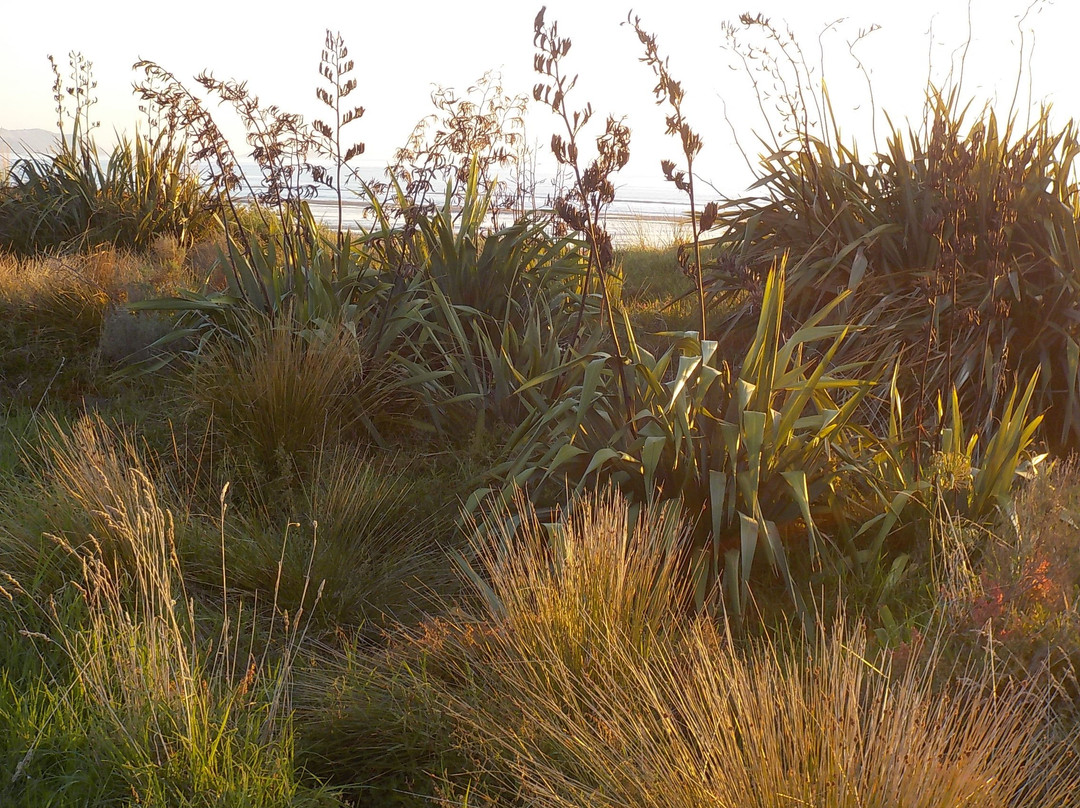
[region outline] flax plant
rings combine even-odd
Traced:
[[[228,249],[225,257],[237,288],[244,288],[246,280],[255,280],[255,288],[244,293],[261,298],[258,305],[276,318],[276,285],[281,274],[301,288],[312,258],[321,249],[321,236],[306,202],[316,194],[318,180],[328,178],[324,169],[314,166],[311,159],[320,146],[319,136],[297,115],[262,101],[244,82],[218,79],[206,70],[194,79],[203,90],[231,108],[243,124],[250,153],[262,176],[261,188],[256,189],[239,169],[236,155],[200,99],[170,72],[150,61],[140,61],[134,68],[143,71],[147,79],[135,87],[141,98],[156,108],[171,127],[197,144],[192,158],[205,163],[224,207],[230,211],[229,226],[238,229],[237,239],[227,232]],[[244,225],[235,191],[246,186],[263,233],[258,236]],[[244,272],[239,263],[273,265],[271,278]],[[269,249],[280,250],[271,256],[259,255]]]
[[[72,251],[105,245],[146,250],[158,237],[171,236],[186,245],[209,232],[214,207],[190,167],[184,145],[173,131],[163,130],[153,137],[138,133],[132,138],[121,137],[105,159],[93,136],[92,108],[95,102],[92,63],[76,52],[70,55],[72,85],[65,86],[55,62],[50,58],[55,78],[53,89],[61,135],[59,151],[54,155],[21,157],[11,166],[0,194],[0,247],[25,256],[44,251]],[[64,121],[70,120],[70,133]]]
[[[561,371],[569,382],[557,399],[537,406],[510,439],[510,458],[493,471],[498,485],[476,492],[474,503],[496,493],[506,501],[516,487],[525,487],[537,503],[547,506],[565,485],[579,493],[599,482],[612,481],[636,502],[675,500],[686,513],[701,517],[693,544],[699,563],[697,606],[717,609],[721,583],[732,614],[741,620],[748,604],[750,575],[757,557],[764,557],[779,576],[799,613],[808,616],[785,546],[796,535],[804,538],[809,557],[820,563],[826,540],[815,523],[841,478],[865,472],[864,462],[880,442],[858,426],[853,417],[873,383],[850,378],[854,368],[831,364],[847,335],[846,326],[823,324],[845,298],[837,298],[791,335],[783,336],[784,275],[782,266],[769,275],[757,330],[737,371],[721,358],[717,341],[702,341],[694,331],[677,335],[665,352],[655,357],[631,339],[627,367],[629,407],[622,406],[618,368],[609,354],[600,351],[571,359],[564,368],[537,377],[521,386],[527,392]],[[870,510],[884,506],[895,493],[870,493]],[[854,504],[834,500],[836,518]]]
[[[573,45],[569,37],[559,37],[557,23],[546,24],[544,6],[534,20],[534,70],[542,79],[533,89],[534,100],[548,106],[563,124],[565,135],[553,134],[550,148],[559,165],[567,167],[573,176],[573,185],[569,192],[556,198],[554,205],[559,217],[571,231],[584,234],[589,248],[585,282],[586,290],[591,289],[594,270],[599,277],[601,318],[605,319],[618,356],[623,355],[608,286],[608,278],[614,259],[610,236],[603,225],[603,212],[615,199],[615,190],[610,177],[625,166],[629,159],[630,129],[621,121],[609,116],[603,134],[596,138],[597,156],[585,169],[581,167],[579,137],[593,116],[593,107],[588,103],[583,109],[573,110],[567,106],[567,97],[578,81],[564,72],[563,61]],[[585,308],[584,304],[579,311],[573,343],[579,339]]]
[[[775,86],[756,85],[763,104],[772,99],[782,108],[782,125],[772,122],[788,139],[773,143],[757,169],[762,197],[733,203],[720,213],[721,234],[710,241],[719,251],[710,286],[717,306],[734,303],[733,325],[748,330],[754,322],[762,278],[773,261],[788,253],[793,319],[804,320],[839,287],[854,292],[842,315],[861,329],[846,345],[841,358],[855,360],[892,354],[904,357],[898,384],[907,401],[905,431],[920,459],[936,450],[942,426],[934,422],[935,402],[956,387],[965,416],[981,431],[990,429],[1012,386],[1024,384],[1039,369],[1034,406],[1046,414],[1047,437],[1056,448],[1071,448],[1078,436],[1078,336],[1069,312],[1077,305],[1073,271],[1080,261],[1075,184],[1071,171],[1078,148],[1075,123],[1054,128],[1045,108],[1026,125],[965,102],[955,84],[927,88],[926,117],[907,128],[893,127],[879,153],[869,159],[844,140],[826,94],[813,94],[798,45],[761,18],[744,18],[744,26],[765,30],[774,50],[753,48],[743,51],[749,69],[758,64]]]
[[[355,142],[342,150],[342,129],[362,117],[365,111],[362,106],[343,109],[344,100],[358,87],[357,80],[351,76],[356,64],[348,56],[348,49],[340,33],[332,33],[328,28],[325,43],[320,59],[319,73],[329,86],[317,88],[316,93],[319,100],[333,112],[333,125],[316,118],[311,125],[320,138],[315,147],[332,160],[334,173],[333,183],[325,172],[313,166],[315,178],[328,185],[335,191],[337,199],[337,245],[339,252],[343,247],[343,198],[342,169],[353,159],[365,152],[365,143]]]
[[[693,258],[690,270],[696,282],[699,310],[701,340],[707,340],[707,317],[700,234],[711,229],[718,215],[718,204],[710,201],[698,218],[694,166],[694,162],[702,147],[702,139],[691,127],[683,112],[684,91],[681,84],[671,76],[668,58],[660,56],[655,34],[649,33],[643,28],[639,17],[628,15],[626,24],[631,24],[646,53],[640,60],[651,68],[658,81],[653,91],[657,104],[667,104],[672,111],[666,118],[667,134],[679,136],[687,171],[676,170],[674,161],[662,160],[661,167],[665,179],[674,184],[677,189],[687,194],[690,206],[690,218]],[[685,253],[681,247],[679,251],[680,262],[685,268]]]
[[[100,126],[100,122],[93,121],[91,115],[93,107],[98,100],[94,93],[97,87],[97,82],[93,75],[93,63],[80,52],[72,50],[68,57],[70,72],[68,78],[71,84],[64,85],[59,66],[52,55],[47,56],[54,79],[52,89],[57,117],[57,124],[63,151],[73,154],[78,153],[85,144],[92,142],[91,132]],[[65,134],[65,118],[71,122],[70,140]],[[69,107],[68,98],[73,102]]]

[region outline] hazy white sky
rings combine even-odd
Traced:
[[[366,160],[385,161],[430,107],[429,94],[434,83],[463,89],[489,68],[501,69],[507,90],[529,94],[532,86],[532,23],[540,4],[503,0],[326,1],[284,5],[223,0],[191,0],[173,5],[135,0],[53,0],[49,3],[7,0],[0,14],[0,128],[54,127],[48,53],[64,63],[69,50],[80,50],[94,62],[102,132],[132,130],[141,117],[131,91],[133,62],[151,58],[185,79],[208,67],[219,77],[244,79],[264,100],[313,118],[321,112],[314,95],[317,65],[326,27],[341,31],[357,64],[358,89],[353,96],[368,112],[351,133],[368,144]],[[968,35],[968,0],[761,0],[738,6],[694,0],[637,0],[632,9],[654,33],[687,92],[686,113],[705,141],[700,174],[731,194],[747,175],[723,117],[723,102],[741,139],[755,151],[754,131],[762,126],[745,73],[731,69],[734,57],[725,49],[721,24],[746,10],[792,26],[808,59],[816,68],[824,57],[825,75],[845,131],[858,134],[862,151],[870,151],[867,87],[845,44],[874,23],[883,26],[856,49],[870,73],[877,102],[897,120],[919,113],[930,59],[939,81]],[[581,75],[575,105],[591,101],[600,120],[607,114],[626,115],[633,132],[630,178],[659,178],[658,160],[677,156],[675,140],[663,137],[663,112],[652,104],[652,74],[636,60],[642,50],[631,29],[620,26],[631,6],[621,0],[550,0],[547,14],[575,44],[566,64]],[[1007,108],[1020,63],[1019,21],[1030,0],[971,0],[972,42],[966,64],[964,90],[980,101],[997,99]],[[1031,62],[1033,97],[1052,101],[1060,118],[1080,114],[1080,87],[1075,79],[1076,30],[1080,30],[1080,2],[1039,0],[1022,26],[1036,46]],[[540,107],[529,116],[529,136],[546,145],[553,127],[552,116]],[[819,51],[818,33],[837,18],[845,19],[824,36]]]

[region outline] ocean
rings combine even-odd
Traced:
[[[641,175],[624,177],[615,174],[616,200],[608,209],[605,224],[616,247],[647,246],[666,246],[689,235],[689,203],[686,195],[664,181],[658,168],[655,179]],[[369,202],[352,188],[346,187],[343,202],[343,226],[357,231],[370,227]],[[337,195],[325,188],[320,188],[317,196],[309,201],[312,211],[321,222],[337,224]],[[357,174],[369,181],[385,180],[385,167],[377,163],[370,162],[356,166]],[[254,162],[244,161],[240,166],[257,192],[261,184],[261,176]],[[540,183],[533,197],[541,207],[552,190],[552,184]],[[0,143],[0,174],[16,157]],[[708,193],[699,193],[699,207],[717,196],[707,189]],[[436,194],[433,198],[440,199],[442,195]]]
[[[664,181],[658,169],[656,182],[640,176],[626,178],[621,183],[619,175],[615,175],[616,201],[608,208],[605,224],[616,247],[643,246],[667,246],[679,239],[687,237],[689,232],[689,204],[687,196]],[[370,227],[369,202],[347,186],[343,200],[343,227],[360,230]],[[320,221],[337,225],[337,194],[323,187],[309,203],[313,213]],[[386,181],[385,168],[375,162],[356,166],[356,173],[367,181]],[[553,189],[552,183],[541,183],[532,197],[540,208]],[[257,190],[260,177],[256,164],[244,162],[241,168]],[[437,203],[442,200],[443,189],[436,189],[431,198]],[[704,193],[699,207],[717,196]]]

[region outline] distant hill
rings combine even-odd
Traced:
[[[20,154],[29,153],[46,153],[55,150],[59,140],[58,134],[42,129],[8,129],[0,128],[0,152]]]

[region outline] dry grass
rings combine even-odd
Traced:
[[[470,576],[493,612],[512,636],[538,644],[532,650],[520,649],[526,657],[545,659],[554,655],[577,670],[585,670],[596,648],[610,643],[614,637],[643,652],[690,608],[693,592],[685,553],[690,534],[673,504],[634,508],[612,489],[592,498],[585,497],[573,503],[566,517],[556,514],[550,524],[543,524],[522,494],[508,512],[492,514],[478,530],[475,548],[479,570]]]
[[[988,668],[975,665],[947,671],[936,648],[906,666],[894,665],[887,651],[870,651],[864,629],[843,617],[808,639],[781,634],[739,647],[716,621],[687,615],[688,582],[668,543],[681,526],[671,515],[634,513],[622,500],[608,496],[582,503],[562,528],[545,528],[529,510],[516,510],[503,528],[489,519],[474,581],[486,606],[471,615],[461,613],[434,620],[352,667],[311,725],[313,749],[369,749],[379,761],[366,771],[363,756],[353,750],[338,759],[346,773],[373,775],[371,805],[401,789],[471,795],[470,802],[563,808],[592,806],[891,808],[1067,806],[1080,784],[1076,757],[1052,738],[1051,702],[1042,686],[998,688]]]
[[[200,271],[189,262],[189,251],[169,237],[159,237],[145,254],[105,247],[84,253],[65,255],[42,255],[29,259],[18,259],[0,253],[0,298],[11,303],[31,302],[57,289],[81,289],[86,296],[101,295],[113,302],[140,299],[152,293],[170,292],[193,282],[193,273]]]
[[[190,284],[194,267],[186,252],[172,240],[161,238],[145,256],[108,248],[77,255],[45,255],[23,261],[0,253],[0,395],[6,394],[11,403],[35,408],[55,401],[79,402],[86,396],[99,396],[108,386],[106,378],[122,361],[144,355],[145,349],[166,331],[170,324],[153,311],[136,314],[126,310],[126,303],[171,292]]]
[[[109,290],[92,277],[100,267],[88,258],[80,259],[78,268],[66,259],[47,259],[22,263],[0,256],[0,389],[12,400],[37,405],[49,391],[55,395],[62,389],[84,389],[96,372],[99,360],[95,350],[110,301]]]
[[[623,297],[628,298],[662,301],[692,291],[692,282],[684,273],[678,263],[678,243],[654,246],[643,245],[619,249],[615,254],[623,274]]]
[[[247,453],[271,477],[307,467],[315,448],[334,444],[345,437],[377,434],[375,423],[394,412],[394,370],[385,362],[378,362],[365,355],[357,338],[344,325],[331,325],[321,330],[300,333],[288,326],[255,319],[250,332],[239,342],[221,340],[202,353],[191,374],[190,397],[196,407],[213,417],[213,423],[232,447]]]
[[[1075,761],[1047,743],[1048,699],[1024,688],[999,692],[989,674],[963,670],[943,691],[934,688],[939,659],[933,651],[922,663],[894,672],[885,654],[869,652],[864,632],[840,621],[808,642],[774,639],[738,651],[715,621],[686,618],[666,606],[690,593],[664,551],[679,523],[644,514],[637,522],[623,502],[611,498],[583,506],[565,530],[547,534],[527,511],[521,514],[526,539],[513,554],[505,537],[496,542],[499,552],[481,552],[481,568],[495,597],[484,641],[465,644],[450,656],[465,659],[479,689],[450,694],[455,715],[500,768],[493,776],[534,806],[794,806],[961,806],[1062,805],[1080,783]]]
[[[150,470],[130,434],[117,435],[99,416],[79,418],[67,432],[54,419],[50,419],[41,436],[44,464],[41,474],[42,495],[61,502],[61,507],[55,509],[51,531],[78,543],[78,533],[91,537],[97,553],[115,569],[132,567],[137,562],[132,553],[137,549],[118,515],[139,512],[145,492],[128,479],[133,472],[141,478],[149,478]]]
[[[838,625],[806,649],[762,644],[743,654],[734,650],[712,622],[693,622],[680,642],[664,644],[646,659],[620,641],[591,647],[596,660],[594,675],[585,678],[553,656],[531,665],[518,654],[533,641],[502,633],[471,660],[494,687],[485,700],[457,707],[459,718],[504,766],[503,776],[533,806],[780,806],[807,805],[829,807],[1065,806],[1078,785],[1075,760],[1045,742],[1045,700],[1027,691],[995,692],[978,680],[937,692],[932,687],[933,660],[896,678],[882,659],[868,656],[864,634]]]
[[[677,246],[668,245],[653,247],[642,245],[619,250],[615,255],[623,277],[621,293],[622,304],[642,333],[637,337],[647,345],[651,342],[650,333],[674,330],[693,330],[700,327],[695,321],[697,314],[697,301],[693,291],[693,281],[685,275],[678,263]]]

